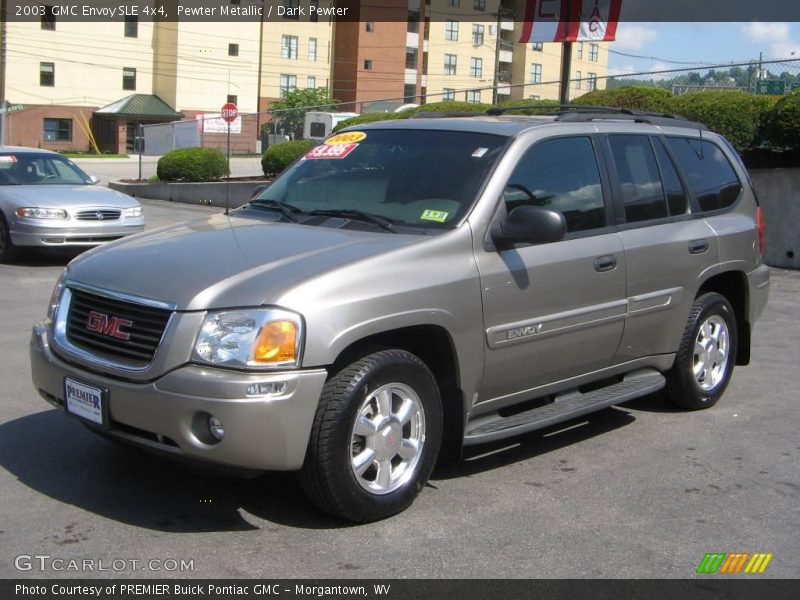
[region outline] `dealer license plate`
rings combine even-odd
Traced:
[[[104,391],[100,388],[83,383],[67,377],[64,384],[65,390],[65,406],[67,412],[97,424],[105,426],[106,422],[105,416],[107,411],[106,402]]]

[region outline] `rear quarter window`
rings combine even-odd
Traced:
[[[668,137],[667,141],[678,162],[688,179],[702,212],[710,212],[726,208],[734,204],[742,189],[742,184],[728,159],[719,147],[710,141],[693,138],[675,137]]]

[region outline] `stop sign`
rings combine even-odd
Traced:
[[[221,110],[221,116],[226,122],[231,123],[237,118],[238,114],[238,109],[235,103],[226,103]]]

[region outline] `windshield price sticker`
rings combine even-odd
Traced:
[[[333,136],[324,141],[324,144],[329,145],[344,145],[357,143],[363,141],[368,136],[363,132],[345,132]]]
[[[358,143],[350,143],[348,144],[326,145],[321,145],[314,148],[305,155],[305,158],[310,159],[340,159],[345,157],[358,147]]]

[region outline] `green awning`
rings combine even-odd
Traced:
[[[172,120],[179,119],[183,117],[182,113],[177,112],[156,95],[148,94],[133,94],[112,103],[95,111],[95,114],[101,116],[105,115],[110,116],[143,119],[155,119]]]

